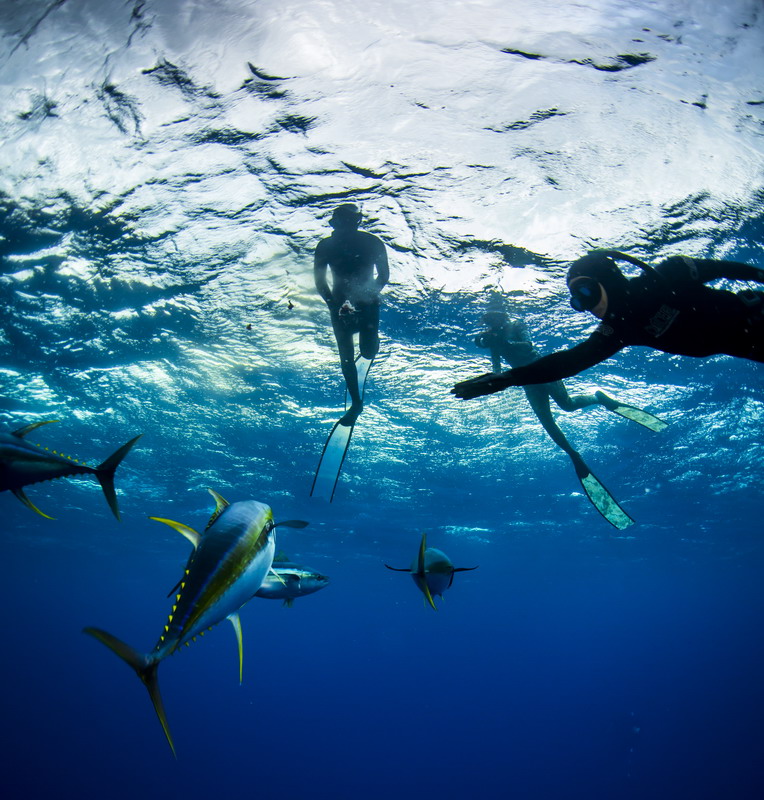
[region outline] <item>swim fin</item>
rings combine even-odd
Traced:
[[[316,496],[325,497],[330,503],[332,501],[343,463],[347,452],[357,416],[351,416],[348,420],[347,397],[346,391],[346,413],[333,427],[324,446],[311,489],[310,496]],[[367,359],[359,355],[356,360],[356,365],[359,388],[363,399],[365,388],[366,379],[374,359]]]
[[[610,493],[591,471],[580,457],[571,459],[583,489],[590,501],[604,518],[618,530],[623,530],[633,525],[635,521],[628,515]]]
[[[310,496],[316,496],[323,497],[332,503],[334,494],[341,470],[349,445],[355,425],[342,425],[341,420],[335,423],[326,442],[316,471],[311,489]]]
[[[655,432],[662,432],[668,425],[668,423],[646,411],[637,407],[622,403],[611,398],[600,391],[596,391],[595,396],[600,404],[608,410],[621,416],[637,423]]]

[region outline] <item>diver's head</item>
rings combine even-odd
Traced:
[[[499,330],[506,326],[509,321],[508,315],[505,312],[496,310],[490,310],[483,315],[481,322],[490,329]]]
[[[329,223],[332,228],[339,230],[357,229],[361,219],[361,213],[359,208],[355,204],[349,203],[337,206],[334,210]]]
[[[612,259],[601,253],[592,253],[574,262],[568,270],[567,282],[571,297],[570,304],[573,309],[580,312],[589,311],[600,318],[607,312],[608,300],[628,291],[628,281]]]

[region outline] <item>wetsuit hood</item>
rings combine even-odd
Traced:
[[[652,282],[660,281],[660,277],[654,269],[640,259],[618,251],[604,250],[590,253],[574,262],[568,270],[567,283],[572,295],[571,304],[577,311],[590,310],[600,302],[601,294],[596,284],[600,284],[607,294],[607,312],[611,314],[622,308],[630,293],[630,279],[623,274],[615,261],[625,261],[638,267],[643,271],[642,283],[646,279]],[[575,285],[571,288],[572,281],[576,281]],[[589,281],[578,280],[584,278]]]
[[[628,280],[620,270],[613,259],[601,253],[592,253],[577,260],[570,266],[567,276],[567,282],[568,286],[575,278],[586,277],[594,279],[604,287],[609,297],[616,295],[626,290],[628,285]]]

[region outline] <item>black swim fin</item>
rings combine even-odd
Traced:
[[[621,416],[637,423],[655,432],[661,432],[669,425],[665,421],[640,408],[619,402],[600,391],[596,391],[595,396],[600,404],[608,410]]]
[[[590,501],[604,518],[618,530],[623,530],[633,525],[635,521],[630,517],[586,465],[579,455],[577,458],[571,457],[578,477],[583,489]]]

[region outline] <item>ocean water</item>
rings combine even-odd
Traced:
[[[122,522],[113,520],[95,480],[69,479],[29,487],[30,499],[56,520],[37,517],[8,493],[0,494],[2,781],[3,797],[147,798],[228,796],[298,798],[739,799],[764,796],[764,595],[762,539],[762,365],[724,357],[696,360],[633,348],[566,382],[572,392],[602,389],[671,423],[657,435],[599,409],[556,416],[571,441],[637,523],[622,533],[611,528],[583,497],[569,461],[547,438],[518,389],[463,404],[448,394],[454,382],[490,369],[473,340],[490,297],[502,296],[544,353],[581,340],[594,326],[567,306],[565,265],[594,247],[617,248],[652,262],[677,254],[741,260],[763,267],[764,8],[759,0],[526,0],[403,3],[396,0],[134,0],[1,0],[0,13],[0,424],[5,431],[53,418],[28,438],[96,465],[130,437],[144,434],[116,474]],[[239,686],[235,638],[226,623],[161,666],[160,683],[179,758],[173,759],[144,689],[131,671],[81,628],[102,627],[140,649],[153,647],[169,612],[168,594],[188,556],[188,541],[147,517],[171,517],[201,530],[214,507],[207,486],[231,500],[257,499],[272,506],[276,519],[303,518],[305,530],[277,529],[277,548],[332,578],[328,587],[287,607],[257,597],[243,608],[244,682]],[[327,311],[313,287],[312,254],[335,205],[358,203],[367,229],[386,243],[392,272],[381,312],[381,346],[333,503],[308,496],[323,442],[342,410],[343,386]],[[480,566],[457,576],[436,613],[426,606],[409,576],[384,569],[410,563],[423,532],[459,566]]]

